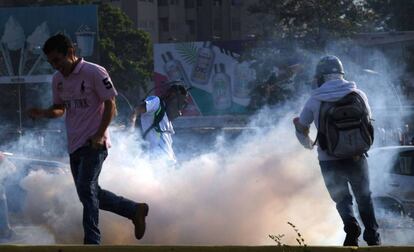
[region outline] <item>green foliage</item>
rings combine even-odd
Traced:
[[[410,0],[365,0],[365,8],[370,10],[373,13],[375,13],[375,23],[377,30],[391,31],[394,30],[404,31],[409,30],[414,30],[414,23],[412,22],[412,18],[414,14],[414,1]]]
[[[133,28],[133,22],[120,9],[107,4],[102,4],[99,9],[99,28],[101,40],[99,40],[100,50],[100,63],[107,68],[111,75],[111,77],[118,88],[122,90],[147,90],[145,83],[151,78],[153,69],[152,52],[152,47],[149,34],[143,31]]]
[[[356,32],[362,31],[367,20],[371,19],[370,12],[364,8],[362,1],[346,0],[337,1],[325,0],[305,0],[301,1],[285,0],[280,1],[266,0],[260,0],[249,7],[249,12],[254,15],[263,15],[262,29],[258,35],[262,38],[273,39],[287,38],[292,39],[302,39],[306,46],[314,48],[323,48],[327,39],[332,38],[347,37]]]
[[[263,97],[263,93],[268,93],[272,100],[265,101],[268,105],[282,103],[296,93],[299,87],[297,79],[302,81],[309,73],[309,67],[304,67],[299,71],[295,71],[291,73],[292,81],[287,82],[285,76],[275,73],[273,82],[270,78],[274,72],[275,67],[285,72],[290,72],[289,65],[300,63],[303,67],[311,65],[310,57],[308,57],[309,52],[316,55],[322,52],[331,41],[345,41],[356,33],[372,29],[369,25],[376,18],[371,9],[366,8],[365,1],[345,0],[338,1],[324,0],[305,0],[301,1],[287,0],[276,1],[270,0],[259,0],[248,8],[249,12],[261,20],[258,36],[259,40],[254,47],[243,55],[242,60],[253,61],[252,67],[256,72],[257,84],[252,97]],[[262,41],[273,41],[267,45]],[[298,48],[307,49],[303,52]],[[260,101],[256,104],[264,103]]]
[[[299,50],[294,41],[289,41],[287,38],[286,41],[257,41],[253,47],[249,49],[242,55],[241,60],[249,62],[251,68],[255,70],[255,82],[252,86],[253,88],[250,94],[251,98],[248,109],[254,111],[266,105],[270,106],[279,105],[292,98],[297,94],[302,93],[303,85],[308,79],[310,67],[302,67],[311,65],[311,60],[305,51]]]
[[[414,22],[412,22],[412,18],[414,15],[414,1],[410,0],[366,0],[365,8],[370,10],[373,13],[375,13],[375,20],[374,24],[377,31],[414,31]],[[406,53],[405,58],[407,66],[406,65],[406,70],[410,72],[414,72],[414,46],[408,46]]]

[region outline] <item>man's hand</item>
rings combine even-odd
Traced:
[[[299,120],[299,117],[295,117],[293,120],[293,124],[294,124],[296,131],[296,136],[301,144],[306,148],[312,150],[314,145],[312,140],[310,139],[309,134],[309,127],[307,127],[301,124]]]
[[[63,116],[65,112],[65,108],[63,105],[59,104],[55,104],[50,107],[46,109],[32,108],[27,111],[29,117],[33,119],[46,118],[57,118]]]
[[[98,149],[104,146],[105,145],[104,136],[97,134],[93,135],[90,139],[90,140],[92,148],[97,149]]]
[[[301,124],[299,120],[299,117],[295,117],[293,120],[293,124],[294,124],[296,130],[302,134],[306,136],[309,135],[309,127],[307,127]]]

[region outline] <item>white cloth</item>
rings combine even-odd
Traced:
[[[149,142],[149,146],[152,157],[157,158],[164,159],[175,164],[176,162],[176,158],[172,146],[173,141],[171,135],[175,133],[171,122],[168,118],[166,112],[159,125],[162,132],[157,132],[154,128],[149,131],[145,138],[145,140]],[[154,120],[155,114],[160,108],[160,101],[159,97],[155,96],[150,96],[145,99],[146,107],[146,112],[141,114],[141,126],[144,133],[152,124]]]
[[[312,92],[311,97],[307,101],[300,115],[299,119],[299,123],[306,127],[310,126],[313,121],[317,129],[319,126],[319,114],[320,106],[322,101],[330,102],[334,102],[339,100],[346,95],[352,92],[355,92],[361,96],[365,103],[368,110],[369,116],[371,119],[371,112],[366,94],[363,91],[359,90],[354,82],[349,82],[343,79],[339,79],[335,80],[331,80],[326,82]],[[337,160],[338,158],[330,156],[318,146],[318,159],[322,161],[329,160]],[[302,136],[296,131],[297,138],[305,147],[309,147],[310,139],[311,138]]]

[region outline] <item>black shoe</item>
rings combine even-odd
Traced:
[[[373,231],[370,229],[365,229],[363,237],[366,242],[368,246],[377,246],[381,245],[381,241],[380,234],[376,231],[377,230]]]
[[[358,238],[361,234],[361,229],[357,221],[355,220],[345,223],[344,230],[346,234],[346,236],[343,245],[344,246],[358,246]]]
[[[358,237],[352,236],[348,234],[347,234],[344,241],[343,246],[358,246],[356,247],[360,246],[358,244]]]
[[[145,219],[148,214],[149,208],[147,204],[145,203],[138,203],[137,210],[135,215],[132,219],[132,221],[135,227],[135,236],[137,240],[141,239],[144,235],[146,227],[146,224]]]

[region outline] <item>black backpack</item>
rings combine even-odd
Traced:
[[[188,95],[188,91],[183,86],[179,85],[172,85],[169,90],[170,94],[173,93],[175,94],[172,96],[162,97],[158,97],[160,100],[160,106],[155,113],[153,122],[149,128],[143,133],[144,140],[149,132],[153,129],[159,133],[166,132],[161,130],[160,125],[159,125],[163,118],[166,113],[168,120],[172,121],[178,117],[182,115],[181,110],[185,108],[188,103],[187,99]]]
[[[319,145],[322,150],[326,150],[329,155],[339,158],[349,158],[362,155],[367,153],[374,141],[374,132],[373,128],[366,104],[360,95],[355,92],[352,92],[345,96],[338,101],[334,102],[322,102],[320,108],[318,133],[316,141],[318,141]]]

